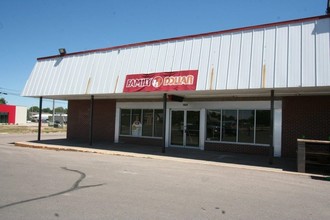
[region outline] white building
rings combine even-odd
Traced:
[[[68,100],[68,139],[105,140],[112,142],[135,143],[169,147],[190,147],[199,149],[260,154],[274,153],[275,156],[294,156],[296,152],[296,139],[302,136],[318,139],[327,139],[330,134],[330,16],[327,15],[242,28],[119,46],[39,58],[24,88],[23,96]],[[172,95],[183,97],[183,102],[171,101]],[[138,123],[140,128],[133,125]]]

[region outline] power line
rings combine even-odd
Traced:
[[[0,90],[0,94],[7,95],[20,96],[20,94],[9,92],[1,92]]]
[[[1,90],[5,90],[17,93],[18,92],[20,92],[20,90],[7,88],[1,87],[0,88]]]

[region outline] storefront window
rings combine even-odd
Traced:
[[[237,110],[223,110],[222,119],[222,141],[232,142],[236,142],[237,124]]]
[[[209,110],[207,113],[207,140],[220,141],[220,136],[221,132],[220,128],[221,124],[221,110]]]
[[[238,142],[251,143],[255,142],[254,141],[254,110],[239,110],[239,118],[238,125],[239,123],[238,132]]]
[[[120,124],[120,135],[129,135],[137,137],[141,136],[150,137],[162,137],[163,133],[163,111],[158,109],[157,110],[151,109],[121,109],[120,118],[121,119]]]
[[[153,126],[153,110],[151,109],[145,109],[147,110],[143,110],[143,126],[142,135],[145,136],[152,136]]]
[[[130,135],[131,132],[130,128],[131,130],[131,110],[129,109],[123,109],[121,110],[121,114],[120,121],[121,119],[120,133],[124,135]]]
[[[163,135],[163,110],[161,110],[157,109],[159,110],[154,110],[154,136],[157,137],[162,137]]]
[[[270,110],[207,110],[207,124],[206,141],[217,141],[241,143],[270,144]]]
[[[266,144],[270,144],[270,121],[270,111],[268,110],[257,110],[256,113],[256,143]]]

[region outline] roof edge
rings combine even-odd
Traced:
[[[305,22],[309,21],[325,19],[326,18],[330,18],[330,14],[326,15],[318,16],[296,19],[291,20],[269,23],[263,24],[231,29],[211,32],[189,35],[182,36],[157,40],[148,41],[128,44],[110,47],[95,49],[88,50],[76,52],[68,53],[64,55],[56,55],[37,58],[38,61],[56,58],[69,56],[83,54],[99,52],[122,49],[126,48],[139,46],[158,43],[166,42],[171,41],[187,39],[201,37],[213,35],[229,33],[234,32],[245,31],[255,29],[266,28],[276,26],[291,24],[301,22]]]

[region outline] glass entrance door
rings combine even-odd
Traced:
[[[193,147],[199,147],[200,115],[200,111],[184,110],[172,110],[171,113],[171,140],[170,142],[172,146]]]

